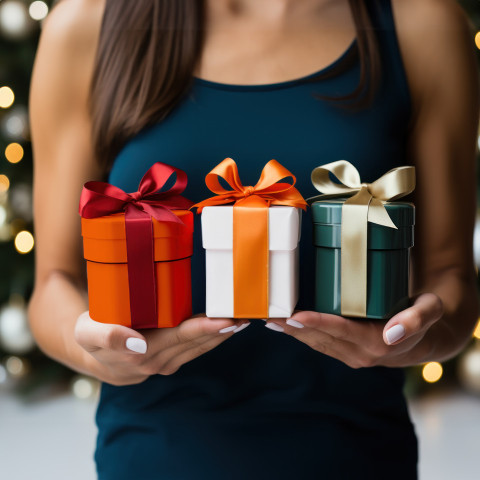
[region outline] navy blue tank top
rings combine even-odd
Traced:
[[[289,336],[266,329],[262,320],[252,320],[251,325],[208,353],[184,365],[171,376],[154,375],[141,384],[118,387],[103,383],[96,418],[99,431],[95,459],[100,480],[164,480],[369,479],[416,479],[417,443],[403,395],[403,371],[379,367],[356,370],[311,348]],[[372,181],[393,167],[408,164],[405,149],[410,112],[410,97],[395,32],[390,0],[382,0],[372,16],[378,32],[382,61],[382,79],[375,101],[369,108],[359,111],[346,110],[315,97],[319,95],[339,95],[353,91],[361,75],[358,60],[339,75],[312,81],[315,75],[281,83],[247,86],[229,85],[196,79],[188,95],[164,121],[146,129],[127,143],[115,160],[108,181],[126,191],[136,191],[140,179],[153,162],[162,161],[187,171],[190,182],[184,195],[196,202],[211,195],[204,183],[205,174],[226,157],[231,157],[237,162],[243,184],[254,185],[265,163],[274,158],[296,175],[298,188],[305,198],[317,194],[310,182],[310,172],[318,165],[345,158],[357,167],[363,181]],[[300,309],[312,309],[314,276],[311,216],[308,211],[303,217],[300,259]],[[201,242],[200,221],[196,217],[192,268],[194,313],[205,310],[205,257]],[[354,47],[355,41],[340,59],[318,73],[324,73],[338,65]]]

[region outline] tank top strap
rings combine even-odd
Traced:
[[[373,26],[376,31],[382,60],[382,72],[389,82],[393,82],[404,100],[410,107],[411,99],[407,76],[405,70],[401,51],[396,30],[394,14],[392,4],[392,0],[369,0],[370,10]]]

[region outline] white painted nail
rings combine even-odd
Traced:
[[[290,318],[286,320],[286,323],[291,326],[298,328],[304,328],[304,325],[301,323],[292,318]]]
[[[386,331],[386,337],[388,344],[392,344],[403,338],[406,332],[405,329],[402,325],[398,324],[397,324]]]
[[[268,323],[264,326],[270,329],[278,332],[282,332],[284,331],[283,327],[275,323],[271,322]]]
[[[224,328],[219,330],[219,333],[225,333],[233,331],[238,327],[236,325],[232,325],[234,326],[226,327]]]
[[[126,347],[130,350],[137,353],[145,354],[147,350],[147,346],[146,342],[142,339],[140,339],[135,337],[131,337],[126,339]]]
[[[241,331],[250,325],[250,323],[246,322],[248,323],[245,323],[239,326],[232,331],[235,333],[237,333]]]

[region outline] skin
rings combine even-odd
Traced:
[[[417,169],[417,186],[415,202],[417,206],[416,245],[413,252],[412,285],[413,306],[392,318],[386,325],[313,312],[298,312],[289,320],[274,320],[279,328],[318,351],[338,359],[354,368],[377,365],[404,366],[432,360],[443,360],[456,354],[470,338],[477,316],[477,305],[472,250],[475,198],[474,158],[478,116],[478,81],[467,20],[453,0],[393,0],[400,45],[411,92],[414,110],[408,152]],[[219,333],[220,329],[248,324],[245,320],[218,319],[196,316],[171,329],[135,331],[126,327],[96,323],[89,317],[84,262],[82,255],[78,199],[84,182],[102,177],[93,155],[87,99],[104,5],[104,0],[64,0],[55,7],[44,24],[32,80],[30,109],[34,155],[34,204],[36,235],[36,281],[29,307],[30,326],[42,351],[72,368],[115,385],[137,384],[153,374],[171,375],[184,364],[219,345],[234,333]],[[356,34],[346,0],[236,0],[209,0],[208,4],[207,39],[195,76],[218,82],[252,84],[281,82],[307,75],[331,63],[344,52]],[[387,345],[386,330],[397,323],[405,327],[406,335],[393,345]],[[131,337],[146,341],[147,351],[143,354],[127,350],[126,340]]]

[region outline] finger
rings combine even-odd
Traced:
[[[431,293],[426,293],[417,297],[412,307],[406,309],[393,316],[385,326],[383,333],[384,342],[388,345],[392,345],[397,344],[416,334],[427,329],[442,317],[444,309],[442,300],[436,295]]]
[[[340,316],[331,314],[309,311],[302,311],[296,313],[282,324],[285,332],[295,337],[298,332],[305,328],[309,328],[321,331],[340,340],[356,343],[360,341],[364,342],[377,341],[381,335],[382,328],[378,323],[363,319],[354,320]]]
[[[208,336],[229,335],[235,329],[245,323],[245,320],[224,319],[218,318],[213,319],[204,316],[200,317],[195,317],[184,321],[175,327],[161,329],[152,336],[149,347],[155,350],[162,350],[182,344],[187,344],[202,337]]]
[[[284,332],[294,337],[295,339],[304,343],[319,353],[329,356],[344,363],[348,366],[352,368],[370,367],[375,365],[378,359],[376,355],[364,348],[363,345],[350,342],[346,340],[342,340],[321,330],[315,328],[301,327],[292,327],[283,320],[275,319],[275,324],[282,326]],[[304,319],[308,316],[308,313],[318,313],[316,312],[303,312],[307,314],[300,317]],[[275,328],[271,330],[281,331]]]
[[[354,320],[336,315],[309,311],[296,312],[291,318],[284,321],[275,320],[276,324],[281,326],[284,332],[308,344],[313,340],[317,344],[312,347],[317,350],[332,346],[335,342],[335,349],[339,352],[349,352],[358,354],[361,365],[374,363],[375,358],[383,356],[388,348],[382,340],[383,323],[361,319]],[[275,326],[273,329],[279,330]]]
[[[165,348],[165,343],[159,345],[158,343],[154,344],[160,348],[156,352],[154,346],[151,341],[149,350],[152,354],[152,357],[147,361],[160,365],[168,363],[172,359],[181,355],[186,351],[200,347],[214,338],[218,338],[222,341],[225,340],[235,333],[235,330],[231,330],[223,334],[218,333],[213,335],[211,334],[203,335],[195,338],[187,342],[177,343],[172,344]],[[240,327],[236,327],[240,332]]]
[[[209,350],[215,346],[226,340],[235,333],[239,332],[248,326],[250,322],[245,322],[234,330],[232,330],[225,334],[205,335],[185,343],[178,343],[165,348],[161,348],[157,352],[152,346],[152,342],[149,342],[149,346],[150,358],[146,358],[144,363],[145,373],[151,375],[159,373],[168,374],[174,373],[169,366],[164,372],[164,366],[173,362],[178,365],[182,365],[181,361],[176,363],[175,359],[180,358],[185,358],[184,354],[188,351],[195,352],[192,358],[201,354]],[[212,345],[210,348],[205,348],[206,343]]]
[[[79,345],[91,353],[101,349],[109,350],[123,353],[136,354],[145,354],[147,350],[147,343],[145,337],[138,332],[125,326],[101,323],[94,320],[89,316],[89,312],[85,311],[79,316],[76,323],[74,333],[75,339]]]
[[[157,359],[160,366],[157,373],[163,375],[170,375],[174,373],[183,365],[212,350],[225,341],[234,333],[230,334],[231,335],[216,336],[212,338],[211,336],[205,341],[187,349],[178,355],[167,357],[166,352],[161,352]]]

